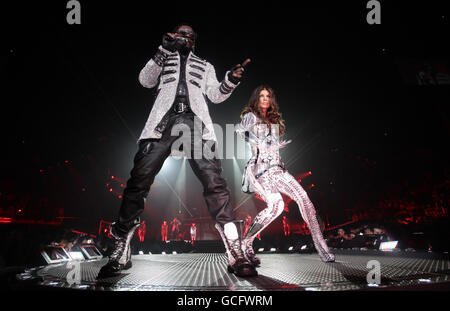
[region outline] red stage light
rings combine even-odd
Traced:
[[[111,176],[111,179],[114,179],[114,176]]]
[[[111,188],[108,190],[111,192],[114,190]]]

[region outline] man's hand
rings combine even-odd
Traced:
[[[175,41],[176,36],[172,33],[167,33],[163,35],[162,42],[162,47],[165,49],[171,51],[169,52],[174,52],[176,49],[176,39]]]
[[[240,80],[242,77],[244,71],[244,67],[251,61],[248,57],[242,64],[237,64],[232,70],[232,74],[231,74],[235,79]]]

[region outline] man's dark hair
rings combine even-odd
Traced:
[[[174,34],[181,26],[187,26],[191,27],[194,31],[195,33],[195,28],[192,23],[186,22],[180,22],[182,23],[178,23],[173,29]]]

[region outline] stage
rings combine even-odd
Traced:
[[[90,261],[64,263],[29,269],[16,277],[22,288],[116,291],[333,291],[378,290],[450,289],[450,261],[448,255],[428,252],[408,252],[404,251],[384,252],[376,250],[334,250],[336,263],[322,263],[316,253],[305,254],[297,253],[258,253],[262,263],[258,270],[259,276],[250,278],[241,278],[227,272],[227,261],[225,255],[220,253],[145,254],[132,256],[133,266],[116,277],[97,279],[97,275],[101,267],[107,262],[106,258]],[[368,284],[367,275],[372,269],[367,263],[374,260],[380,263],[380,285]]]

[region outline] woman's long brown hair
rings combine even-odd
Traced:
[[[247,112],[252,112],[261,119],[269,125],[272,124],[279,124],[279,135],[281,136],[285,134],[285,125],[281,115],[279,112],[279,108],[274,91],[270,86],[264,85],[259,85],[253,92],[246,107],[245,106],[241,114],[241,119]],[[270,106],[267,110],[265,119],[259,107],[259,95],[262,90],[268,91],[270,96]]]

